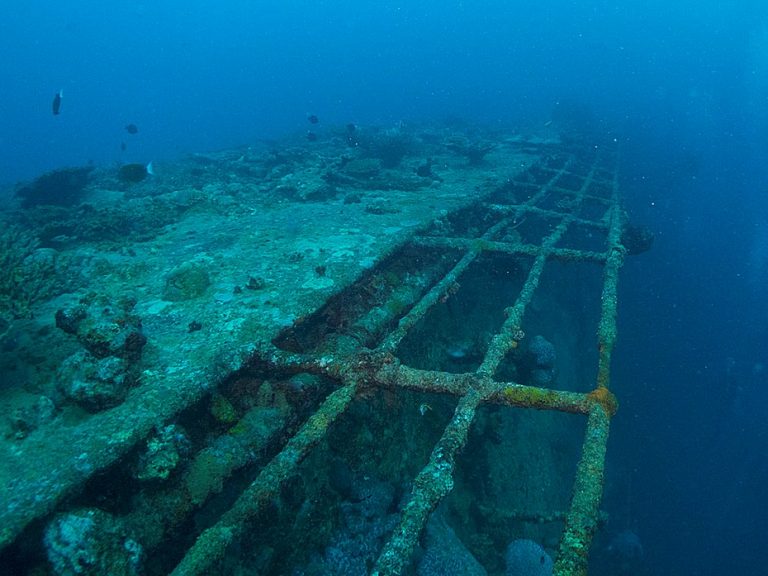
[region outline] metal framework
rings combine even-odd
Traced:
[[[299,472],[299,465],[358,396],[384,389],[395,394],[407,390],[448,395],[458,400],[455,411],[433,448],[428,462],[414,479],[411,495],[401,514],[399,524],[381,550],[372,572],[377,576],[402,574],[431,513],[453,488],[456,459],[466,442],[479,408],[487,404],[582,414],[587,417],[586,431],[554,569],[556,576],[585,575],[590,542],[598,524],[609,422],[618,405],[609,389],[611,355],[616,335],[617,279],[626,251],[620,242],[624,221],[617,185],[617,153],[609,146],[588,149],[531,145],[542,159],[505,186],[477,199],[460,212],[444,216],[456,226],[431,226],[400,249],[435,254],[442,264],[422,269],[423,286],[393,286],[383,301],[361,298],[351,320],[332,327],[323,326],[329,311],[323,309],[266,345],[253,344],[247,365],[269,373],[313,373],[339,383],[272,458],[215,524],[201,533],[173,571],[173,575],[211,575],[231,544],[249,530],[250,522],[279,492],[282,485]],[[0,488],[0,551],[12,545],[26,529],[35,530],[35,521],[52,514],[99,473],[127,459],[158,423],[169,422],[206,399],[207,391],[194,380],[203,374],[190,374],[186,386],[159,380],[147,386],[147,395],[164,400],[148,404],[140,394],[111,413],[96,414],[77,431],[77,435],[54,444],[55,436],[39,437],[22,452],[13,455],[14,481]],[[591,262],[603,267],[600,319],[596,329],[598,345],[597,378],[590,392],[574,392],[529,386],[496,378],[501,362],[518,346],[523,319],[550,261]],[[462,277],[479,258],[497,253],[531,262],[519,293],[510,295],[504,322],[492,338],[475,372],[453,373],[409,367],[397,357],[398,348],[426,315],[455,294]],[[209,471],[205,484],[192,487],[183,473],[161,488],[145,495],[121,518],[129,528],[141,532],[141,544],[149,550],[159,547],[238,470],[254,463],[253,454],[264,448],[265,438],[238,425],[238,434],[227,433],[228,458]],[[536,242],[527,243],[512,233],[528,219],[547,222],[547,233]],[[26,456],[44,448],[60,452],[60,465],[41,472]],[[593,251],[562,246],[567,233],[587,233],[600,248]],[[215,450],[213,446],[203,446],[185,465],[205,468]],[[98,439],[98,450],[81,454],[79,438]],[[273,438],[287,434],[287,422],[279,421],[273,425]],[[326,304],[343,310],[344,300]],[[473,226],[459,224],[471,214]],[[173,515],[155,513],[171,508]]]
[[[404,315],[385,312],[386,305],[370,311],[342,333],[328,333],[312,346],[281,346],[281,340],[254,355],[253,362],[280,372],[307,372],[326,376],[340,383],[274,457],[261,470],[228,511],[214,525],[202,532],[172,573],[177,576],[211,574],[231,543],[248,529],[248,523],[278,492],[283,482],[297,473],[298,465],[363,389],[385,388],[396,392],[405,389],[451,395],[459,399],[454,413],[432,451],[430,459],[414,480],[412,492],[398,524],[380,554],[371,574],[379,576],[400,574],[408,564],[430,514],[453,488],[456,457],[467,442],[469,431],[481,404],[491,404],[578,413],[588,418],[570,506],[567,512],[554,569],[556,576],[586,575],[589,547],[598,523],[609,422],[618,405],[609,389],[611,355],[616,335],[617,279],[626,252],[620,241],[624,215],[619,202],[615,150],[595,146],[586,153],[555,148],[543,162],[513,183],[517,195],[522,191],[527,198],[522,202],[499,191],[479,200],[472,208],[494,216],[485,230],[469,230],[460,237],[447,237],[428,231],[412,240],[412,246],[460,254],[455,264],[437,277],[426,292],[414,296]],[[523,316],[537,289],[544,269],[551,260],[599,263],[603,268],[600,321],[597,327],[598,351],[597,379],[591,392],[560,391],[496,380],[495,375],[503,359],[518,345]],[[459,374],[407,367],[394,355],[399,344],[433,307],[451,297],[461,276],[484,253],[501,253],[533,259],[520,293],[505,311],[505,321],[492,340],[477,371]],[[529,217],[546,218],[551,224],[549,231],[537,245],[509,241],[503,234]],[[558,247],[567,232],[580,227],[602,237],[604,250],[594,251]],[[364,336],[376,332],[381,334],[372,346]]]

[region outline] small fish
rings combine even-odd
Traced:
[[[312,124],[317,124],[319,123],[319,119],[317,115],[311,114],[312,115],[308,115],[307,120]]]
[[[307,140],[311,142],[315,142],[318,138],[317,134],[311,131],[308,131],[306,135]]]
[[[130,134],[137,134],[138,132],[138,128],[135,124],[131,123],[125,126],[126,131]]]
[[[60,113],[61,106],[63,95],[63,89],[57,92],[54,97],[52,104],[52,109],[53,115],[59,115]]]
[[[145,165],[138,163],[125,164],[118,169],[118,178],[124,182],[131,183],[135,183],[143,181],[148,176],[154,176],[153,165],[151,161],[149,164]]]
[[[122,151],[124,152],[127,148],[127,146],[125,142],[123,141],[120,146],[121,150]]]
[[[425,403],[423,403],[419,405],[419,412],[421,416],[423,416],[430,410],[432,410],[432,408],[429,404]]]

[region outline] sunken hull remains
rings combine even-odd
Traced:
[[[117,574],[213,574],[425,573],[441,563],[437,542],[452,538],[489,574],[504,574],[504,551],[513,540],[535,540],[554,558],[554,575],[586,574],[591,540],[601,521],[600,503],[609,423],[618,406],[610,390],[610,360],[615,338],[618,274],[626,252],[620,241],[624,222],[617,184],[617,150],[598,141],[497,134],[468,135],[446,127],[329,133],[312,142],[294,140],[205,155],[155,168],[158,176],[128,184],[108,170],[95,169],[80,202],[71,206],[27,206],[11,213],[6,246],[16,251],[27,289],[8,282],[6,299],[15,303],[3,320],[3,402],[10,407],[0,454],[0,560],[24,574],[44,567],[65,574],[76,548],[90,568]]]

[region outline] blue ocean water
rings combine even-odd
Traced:
[[[171,159],[192,151],[213,150],[306,130],[308,114],[317,114],[324,124],[389,124],[457,118],[490,126],[540,125],[553,115],[577,109],[605,125],[622,143],[622,187],[632,220],[648,225],[657,234],[653,250],[628,262],[622,272],[620,315],[613,384],[621,403],[609,448],[605,507],[623,510],[625,524],[641,537],[647,573],[694,575],[764,573],[768,544],[763,515],[768,508],[768,468],[764,408],[768,402],[768,302],[763,295],[768,276],[768,35],[768,5],[758,2],[638,2],[390,2],[318,1],[314,2],[180,1],[117,3],[24,1],[0,7],[0,181],[4,186],[62,166]],[[51,100],[63,89],[61,114],[51,114]],[[125,131],[130,122],[139,128],[137,135]]]

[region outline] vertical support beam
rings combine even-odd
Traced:
[[[618,274],[624,259],[625,250],[621,243],[623,220],[618,194],[618,164],[614,172],[610,207],[608,211],[610,222],[607,242],[608,254],[604,271],[603,289],[601,296],[601,315],[598,327],[598,345],[599,355],[596,388],[589,395],[596,401],[589,416],[572,499],[553,572],[554,576],[587,576],[588,555],[593,535],[597,527],[602,492],[606,450],[611,418],[617,407],[615,399],[609,390],[611,356],[616,336],[617,294]]]
[[[410,561],[414,549],[431,513],[445,496],[452,490],[454,481],[453,476],[456,456],[466,443],[470,426],[475,416],[477,408],[485,396],[471,388],[459,401],[452,419],[447,426],[432,453],[429,461],[414,480],[414,487],[409,501],[403,511],[400,523],[384,547],[370,576],[395,576],[401,574]]]
[[[610,377],[610,360],[616,337],[617,293],[619,270],[623,264],[626,251],[621,244],[621,233],[623,225],[621,210],[618,204],[618,199],[614,199],[614,204],[611,209],[611,224],[608,240],[608,255],[605,266],[603,288],[601,298],[601,316],[598,328],[598,348],[599,354],[598,365],[597,386],[608,388]]]
[[[588,420],[581,458],[579,462],[571,505],[566,517],[565,527],[561,540],[553,572],[553,576],[586,576],[587,572],[588,555],[593,535],[597,527],[602,491],[606,448],[609,431],[610,416],[602,405],[596,403],[591,410]]]

